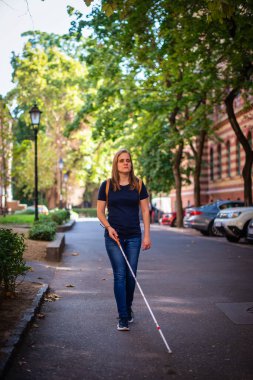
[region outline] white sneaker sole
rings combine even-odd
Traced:
[[[119,325],[117,325],[117,330],[120,331],[129,331],[129,327],[119,327]]]

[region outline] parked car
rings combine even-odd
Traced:
[[[253,244],[253,219],[251,219],[248,225],[247,232],[247,238],[246,236],[247,241],[252,242]]]
[[[159,220],[159,224],[166,225],[168,225],[172,227],[176,227],[177,225],[177,213],[175,212],[172,212],[168,213],[164,213],[160,219]],[[183,216],[185,216],[188,209],[188,207],[183,210]]]
[[[38,213],[41,214],[48,215],[49,213],[49,212],[48,208],[44,205],[38,205]],[[28,206],[26,210],[33,212],[35,212],[35,206]]]
[[[242,237],[246,237],[247,233],[248,227],[253,216],[253,207],[239,207],[220,211],[215,219],[214,224],[215,228],[219,231],[226,236],[227,240],[231,242],[238,242]]]
[[[222,236],[222,234],[214,225],[214,220],[218,213],[223,210],[234,207],[239,207],[245,204],[241,201],[220,200],[200,207],[194,207],[186,209],[186,214],[184,218],[184,226],[187,227],[193,228],[199,231],[206,236]]]
[[[164,225],[168,225],[172,227],[175,227],[176,225],[176,218],[177,214],[176,212],[172,212],[170,213],[164,213],[160,219],[159,220],[159,224]]]

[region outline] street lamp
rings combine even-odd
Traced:
[[[66,202],[66,208],[68,208],[68,187],[67,185],[69,176],[68,173],[65,173],[63,177],[63,179],[65,183],[66,199],[65,198]]]
[[[35,150],[34,171],[35,188],[34,193],[35,213],[35,221],[39,221],[38,206],[38,164],[37,143],[37,137],[41,114],[42,113],[38,108],[36,104],[35,104],[29,112],[30,114],[31,121],[34,131]]]
[[[62,209],[62,171],[64,166],[64,162],[62,158],[60,158],[58,163],[60,172],[60,209]]]

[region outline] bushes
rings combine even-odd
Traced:
[[[19,275],[25,275],[30,268],[31,267],[26,266],[25,262],[23,259],[23,255],[25,248],[24,236],[14,232],[10,229],[0,229],[0,285],[3,286],[6,292],[14,292],[16,287],[16,280]]]
[[[39,221],[34,223],[33,227],[29,230],[29,239],[36,240],[53,241],[56,233],[57,224],[55,222],[51,221]]]
[[[70,218],[70,212],[67,210],[58,210],[49,214],[48,217],[52,219],[51,220],[55,222],[59,225],[63,224],[63,222],[64,222]]]
[[[64,224],[62,223],[66,221],[70,218],[70,212],[67,210],[56,210],[52,212],[51,212],[47,215],[40,215],[40,221],[47,222],[54,222],[58,225]]]
[[[52,212],[46,216],[44,215],[40,215],[40,219],[39,221],[34,223],[33,227],[29,230],[29,239],[36,240],[41,240],[50,241],[54,240],[54,238],[56,233],[57,225],[61,225],[64,221],[68,220],[70,216],[70,212],[67,210],[59,210]]]

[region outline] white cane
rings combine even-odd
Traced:
[[[143,298],[150,313],[156,326],[157,330],[158,330],[163,341],[167,349],[169,354],[173,353],[172,352],[162,332],[161,328],[158,323],[155,317],[147,300],[136,277],[131,267],[123,250],[119,240],[116,240],[117,243],[126,262],[135,281]]]

